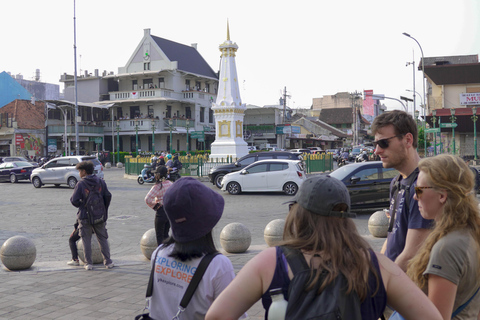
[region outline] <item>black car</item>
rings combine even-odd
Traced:
[[[248,154],[241,158],[235,163],[218,166],[211,169],[209,173],[209,177],[211,182],[219,188],[223,187],[222,186],[222,180],[225,175],[229,173],[238,171],[255,162],[260,160],[275,159],[302,160],[301,153],[296,153],[284,151],[268,151],[266,152],[257,152]]]
[[[398,171],[392,168],[384,168],[381,161],[372,161],[368,162],[352,163],[341,167],[329,174],[342,181],[346,186],[349,191],[351,199],[352,212],[373,212],[377,210],[389,207],[389,190],[390,184],[393,178],[398,175]]]
[[[0,181],[10,181],[11,183],[15,183],[19,180],[29,180],[33,169],[38,168],[27,161],[13,161],[11,162],[4,162],[0,164]]]
[[[23,157],[19,156],[8,156],[10,157],[5,157],[3,158],[3,162],[13,162],[17,161],[26,162],[30,163],[31,165],[38,166],[38,163],[28,158]]]

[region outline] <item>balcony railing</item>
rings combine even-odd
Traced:
[[[136,131],[136,125],[138,125],[138,132],[144,131],[143,132],[147,131],[152,132],[152,122],[155,126],[155,130],[164,130],[163,123],[161,120],[155,119],[127,119],[123,120],[113,121],[113,131],[117,131],[117,125],[119,125],[120,131]],[[108,132],[112,132],[112,121],[104,121],[105,131]],[[138,121],[136,124],[136,120]]]
[[[175,92],[171,90],[160,88],[151,88],[149,89],[145,89],[126,91],[122,91],[110,92],[110,101],[120,100],[152,98],[170,98],[178,100],[195,100],[204,101],[207,103],[214,102],[214,94],[202,91],[191,91]]]
[[[104,129],[103,125],[99,124],[101,125],[78,125],[78,133],[102,134],[104,133]],[[65,126],[55,125],[50,125],[49,124],[48,129],[49,134],[55,134],[59,133],[64,134],[65,132]],[[67,134],[75,134],[75,126],[73,125],[67,125]]]
[[[172,122],[172,127],[182,127],[186,128],[186,119],[171,119],[164,118],[163,120],[164,128],[168,129],[169,127],[169,121],[171,120]],[[195,123],[195,120],[193,119],[189,119],[189,128],[190,128],[194,127]]]

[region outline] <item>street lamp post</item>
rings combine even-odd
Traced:
[[[187,137],[186,144],[186,151],[188,155],[189,152],[189,119],[187,119],[186,122]]]
[[[135,155],[138,156],[138,148],[139,150],[138,145],[138,119],[135,119],[135,123],[136,139],[136,144]]]
[[[434,130],[436,127],[436,119],[437,121],[436,114],[436,109],[433,109],[432,112],[432,116],[433,126]],[[436,140],[437,134],[438,133],[434,132],[434,153],[435,157],[437,154],[436,149],[437,151]]]
[[[422,77],[423,91],[423,100],[425,104],[424,107],[424,117],[423,122],[424,136],[425,138],[426,122],[426,107],[427,100],[426,102],[425,87],[425,78],[424,61],[424,57],[423,50],[419,42],[413,37],[409,34],[405,32],[402,34],[414,40],[418,45],[421,51],[422,57],[422,73],[423,79]],[[424,139],[424,151],[425,157],[427,154],[426,150],[427,144],[426,139]]]
[[[120,128],[120,122],[121,121],[117,120],[117,128],[116,126],[117,134],[117,164],[121,161],[118,159],[120,159],[119,155],[120,149],[119,134]]]
[[[455,129],[454,125],[456,120],[455,113],[455,108],[452,108],[451,111],[451,115],[450,119],[452,124],[452,131],[453,149],[453,154],[454,156],[456,152],[455,147]]]
[[[474,124],[474,145],[475,151],[474,156],[474,160],[477,160],[477,140],[476,127],[476,123],[478,119],[477,113],[476,106],[473,106],[472,109],[472,114],[473,114],[471,118]]]
[[[153,120],[151,121],[152,133],[152,155],[156,154],[155,153],[155,143],[154,139],[155,133],[155,121]]]
[[[169,119],[169,126],[170,134],[170,138],[169,149],[171,155],[172,152],[172,132],[173,120],[171,119]]]

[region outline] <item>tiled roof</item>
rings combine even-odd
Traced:
[[[217,75],[200,54],[194,47],[189,46],[185,45],[152,35],[151,36],[164,53],[165,53],[170,61],[178,61],[178,69],[184,71],[212,78],[218,79]]]
[[[319,119],[324,122],[331,125],[347,124],[351,124],[353,122],[353,118],[352,109],[348,108],[325,108],[327,109],[322,109],[320,113]]]
[[[32,104],[30,100],[19,100],[17,99],[0,108],[0,113],[4,114],[8,113],[9,118],[13,116],[16,120],[19,129],[45,129],[45,107],[44,102],[36,101],[35,105]]]
[[[478,55],[463,55],[461,56],[451,56],[429,57],[425,57],[424,60],[424,66],[447,65],[455,65],[464,64],[477,63],[479,62],[478,57]],[[422,68],[422,62],[420,59],[420,62],[417,69],[421,70]]]

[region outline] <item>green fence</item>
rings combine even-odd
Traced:
[[[182,156],[178,158],[182,162],[183,167],[180,173],[183,176],[195,176],[200,177],[207,176],[212,168],[222,165],[234,162],[234,158],[230,157],[223,159],[215,159],[210,161],[207,156],[197,155],[199,156]],[[333,170],[333,159],[331,154],[305,154],[303,155],[305,166],[306,173],[324,172]],[[125,173],[132,175],[139,175],[144,167],[145,164],[151,165],[151,156],[142,157],[140,156],[137,157],[125,156],[124,162],[125,166]]]

